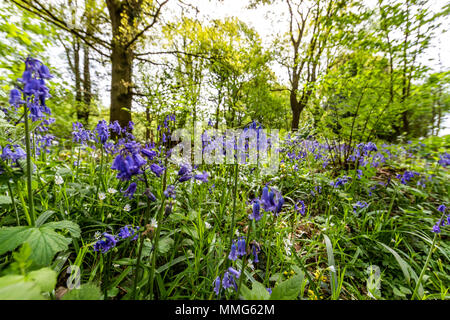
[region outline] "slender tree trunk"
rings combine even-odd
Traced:
[[[75,105],[77,117],[78,121],[83,122],[82,107],[83,109],[82,102],[82,90],[81,85],[82,85],[80,65],[80,43],[78,38],[74,38],[73,49],[73,70],[75,78]]]
[[[83,47],[83,51],[84,56],[83,61],[83,94],[82,119],[86,126],[89,122],[90,109],[92,98],[91,86],[90,67],[89,52],[89,48],[86,44]]]
[[[300,116],[301,111],[300,106],[296,98],[296,94],[293,92],[291,92],[290,98],[290,102],[292,113],[292,117],[291,130],[294,131],[298,131],[299,122]]]

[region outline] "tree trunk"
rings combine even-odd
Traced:
[[[73,49],[73,60],[74,58],[73,65],[73,70],[75,78],[75,107],[78,121],[82,122],[83,117],[82,112],[82,100],[81,81],[80,58],[80,45],[79,40],[78,38],[74,38]]]
[[[290,98],[290,102],[292,113],[291,131],[298,131],[300,115],[306,104],[302,101],[298,101],[297,98],[295,91],[291,91]]]
[[[82,122],[87,125],[89,121],[90,109],[91,102],[92,98],[91,85],[90,71],[89,48],[86,44],[83,47],[83,51],[84,56],[83,61],[83,102],[81,117]]]
[[[110,122],[117,120],[122,127],[127,126],[131,119],[132,95],[132,72],[134,53],[131,47],[127,47],[127,31],[134,22],[134,18],[139,14],[139,6],[131,8],[131,3],[118,1],[108,0],[106,2],[111,20],[112,30],[112,44],[111,63],[112,67],[111,76],[111,94],[110,117]],[[128,16],[128,25],[124,25],[123,17]]]
[[[112,64],[111,93],[110,122],[117,120],[122,127],[127,126],[131,118],[132,92],[131,86],[132,82],[132,52],[123,48],[123,46],[118,43],[114,43],[112,50],[111,60]]]

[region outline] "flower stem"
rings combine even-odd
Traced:
[[[241,271],[239,280],[238,289],[236,295],[236,299],[239,299],[239,294],[241,289],[242,283],[244,276],[244,270],[247,263],[248,257],[247,253],[242,260],[242,264]],[[252,224],[253,224],[253,220],[250,220],[250,222],[247,230],[246,241],[246,245],[249,245],[250,236],[251,232]]]
[[[30,135],[28,115],[28,107],[24,104],[24,112],[25,134],[25,139],[27,159],[26,158],[27,164],[27,184],[28,198],[28,202],[31,226],[35,226],[35,218],[34,205],[32,187],[32,168],[30,139]]]
[[[17,208],[15,202],[12,190],[11,185],[9,181],[9,179],[7,183],[10,196],[14,211],[15,211],[16,217],[17,225],[20,226],[20,221]]]
[[[236,162],[234,165],[234,179],[233,198],[233,204],[232,219],[231,223],[230,236],[229,234],[230,240],[229,239],[230,244],[229,247],[231,248],[233,242],[233,238],[235,223],[236,204],[237,194],[238,174],[238,164],[236,160]]]
[[[164,191],[166,187],[167,175],[167,156],[166,158],[165,165],[165,169],[163,177],[163,183],[162,190],[161,194],[163,195],[161,206],[157,218],[157,227],[155,235],[154,242],[152,246],[152,256],[151,267],[150,271],[149,282],[148,281],[149,287],[150,299],[154,298],[153,288],[154,284],[154,278],[158,246],[162,224],[162,220],[164,211],[164,207],[166,198],[164,195]]]

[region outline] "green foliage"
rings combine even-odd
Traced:
[[[0,300],[42,300],[48,298],[48,293],[52,292],[56,284],[57,278],[57,273],[53,270],[47,267],[28,272],[27,270],[32,263],[30,259],[32,255],[32,247],[25,243],[19,251],[13,253],[14,262],[10,266],[8,274],[0,278]]]
[[[29,258],[37,265],[41,266],[50,264],[55,254],[59,252],[67,249],[72,240],[63,236],[54,231],[57,229],[66,229],[70,232],[72,237],[78,237],[80,234],[80,229],[76,223],[69,221],[62,221],[58,222],[51,222],[38,227],[19,226],[15,227],[4,227],[0,229],[0,255],[13,250],[24,243],[28,243],[32,251]]]
[[[62,298],[62,300],[97,300],[101,299],[102,295],[100,290],[95,284],[89,283],[85,283],[87,284],[83,284],[78,288],[73,289],[66,293]]]

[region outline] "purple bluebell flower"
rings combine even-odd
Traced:
[[[203,182],[206,183],[208,182],[208,173],[205,171],[204,170],[202,174],[198,174],[194,176],[195,179]]]
[[[97,125],[96,128],[95,132],[96,131],[101,143],[104,144],[108,139],[110,135],[108,126],[106,121],[104,120],[100,120]]]
[[[103,232],[103,239],[97,241],[94,245],[94,251],[99,252],[97,251],[101,251],[101,253],[105,253],[116,246],[117,242],[116,236],[109,234],[105,232],[104,234]]]
[[[17,107],[18,107],[19,104],[22,104],[26,102],[21,99],[21,92],[17,89],[12,89],[10,92],[10,97],[9,102],[12,106]]]
[[[254,263],[258,263],[259,262],[258,255],[258,254],[260,250],[258,246],[254,244],[253,243],[252,249],[253,261]]]
[[[190,166],[186,164],[182,164],[178,172],[179,180],[179,182],[184,182],[190,180],[192,177],[191,172],[191,168]]]
[[[221,286],[221,280],[219,275],[215,280],[214,283],[214,292],[217,294],[215,295],[219,295]]]
[[[348,183],[349,179],[347,176],[343,176],[345,177],[339,178],[334,182],[331,182],[331,186],[335,187],[333,188],[338,188],[339,186],[344,185]]]
[[[363,201],[358,201],[357,203],[353,205],[353,210],[355,214],[357,209],[358,208],[362,209],[367,207],[368,207],[368,206],[367,202]]]
[[[237,252],[238,256],[244,256],[246,253],[246,244],[245,239],[244,237],[240,237],[237,242]]]
[[[295,210],[301,213],[302,216],[304,216],[306,211],[306,207],[304,202],[301,200],[300,199],[298,203],[301,205],[301,208],[298,207],[296,203],[295,206]]]
[[[232,267],[229,267],[228,270],[236,279],[240,279],[239,278],[241,274],[241,272],[236,270]]]
[[[266,288],[266,290],[270,293],[268,294],[272,294],[272,289],[270,288]]]
[[[174,200],[176,196],[175,187],[174,185],[170,185],[166,187],[168,188],[163,192],[165,197],[167,198],[172,197]]]
[[[238,256],[237,255],[237,249],[235,241],[233,239],[233,242],[231,246],[230,254],[229,254],[228,258],[233,261],[237,260]]]
[[[400,179],[402,184],[406,185],[409,182],[416,176],[420,176],[421,175],[417,172],[413,171],[406,171],[402,174],[404,175],[400,175],[400,174],[396,176],[398,180],[399,179]]]
[[[442,204],[436,209],[442,213],[445,213],[446,209],[446,206],[443,204]]]
[[[361,179],[362,177],[362,173],[363,173],[361,169],[358,169],[357,171],[357,175],[358,179]]]
[[[7,144],[3,149],[0,158],[5,161],[8,160],[12,160],[12,162],[16,163],[17,161],[18,160],[26,157],[26,154],[24,150],[18,145],[12,145],[14,146]]]
[[[124,196],[126,196],[130,198],[128,199],[132,199],[137,188],[137,184],[134,182],[132,182],[126,190],[121,192],[124,192]]]
[[[120,134],[122,130],[122,129],[118,121],[116,119],[114,122],[109,125],[109,129],[113,132],[117,134]]]
[[[149,160],[153,160],[153,159],[157,154],[157,152],[146,147],[146,148],[141,149],[141,153],[149,159]]]
[[[445,153],[441,155],[440,156],[440,160],[438,161],[438,165],[439,164],[446,168],[446,167],[450,165],[450,153]]]
[[[156,176],[159,177],[161,176],[165,169],[163,166],[159,166],[159,165],[152,163],[154,164],[151,164],[150,168],[153,173],[155,173]]]
[[[281,212],[283,204],[284,204],[284,199],[279,192],[269,191],[267,186],[266,185],[263,189],[262,197],[261,198],[261,202],[263,206],[263,209],[267,212],[273,212],[276,217],[280,211]]]
[[[141,173],[140,167],[146,163],[144,159],[137,153],[135,154],[129,154],[124,158],[122,154],[118,154],[114,160],[113,165],[112,163],[111,169],[120,171],[119,172],[116,177],[123,181],[129,181],[133,175],[136,175]],[[124,153],[124,149],[122,149],[121,153]]]
[[[253,220],[258,221],[260,220],[262,216],[260,212],[260,201],[259,199],[255,199],[253,203],[252,214],[249,215],[249,219]]]
[[[136,228],[136,229],[130,226],[131,225],[126,225],[120,229],[118,235],[122,240],[125,239],[132,237],[133,237],[132,240],[136,240],[138,235],[137,232],[138,229],[139,231],[139,227]]]
[[[148,188],[144,191],[144,195],[146,195],[148,199],[152,202],[156,201],[156,199],[155,195],[151,192],[149,188]]]
[[[227,271],[228,272],[225,272],[222,282],[222,285],[224,289],[227,289],[231,287],[235,287],[234,288],[237,292],[237,285],[234,276],[232,275]]]
[[[434,233],[440,233],[441,231],[440,227],[440,223],[439,222],[437,223],[433,226],[432,231]]]

